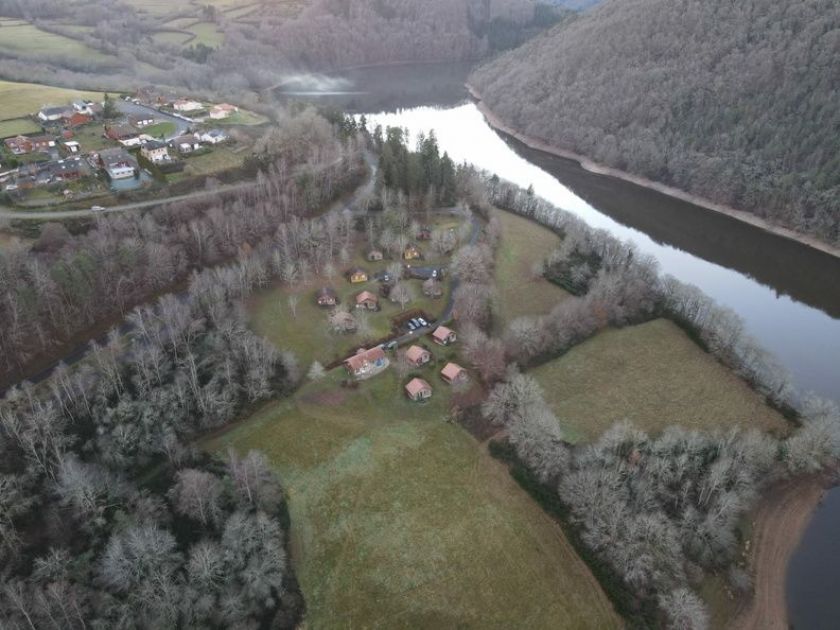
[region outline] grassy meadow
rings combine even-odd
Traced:
[[[0,120],[0,139],[7,138],[19,135],[38,134],[42,129],[40,125],[30,118],[13,118],[15,119]]]
[[[194,34],[195,38],[189,41],[188,44],[193,45],[203,44],[210,47],[220,47],[224,42],[224,33],[220,31],[216,24],[209,22],[200,22],[186,28],[186,30]]]
[[[604,332],[576,347],[560,358],[531,371],[543,387],[546,399],[573,440],[593,440],[616,422],[626,419],[648,432],[657,433],[674,423],[686,428],[705,430],[756,427],[770,432],[783,433],[787,428],[786,419],[766,405],[763,399],[738,377],[695,344],[679,327],[667,320],[657,320],[642,325]]]
[[[541,277],[534,277],[533,270],[534,265],[543,261],[560,243],[560,238],[548,229],[532,221],[508,212],[496,210],[495,214],[502,224],[502,237],[496,259],[496,274],[500,325],[505,326],[515,318],[525,315],[541,315],[550,312],[553,307],[569,295],[561,288]]]
[[[424,375],[434,388],[434,400],[420,406],[405,400],[393,369],[353,390],[339,388],[340,371],[304,388],[291,400],[269,405],[246,422],[206,446],[220,451],[231,446],[243,451],[256,447],[266,452],[279,471],[288,492],[292,524],[293,557],[308,607],[307,627],[506,628],[620,628],[620,622],[597,583],[565,539],[561,530],[511,479],[506,469],[498,464],[462,429],[446,420],[447,388],[429,367]]]
[[[15,24],[11,25],[7,22],[0,26],[0,51],[15,54],[26,54],[35,57],[48,57],[52,56],[73,57],[94,61],[110,60],[114,58],[90,47],[78,40],[41,30],[29,23]]]
[[[4,81],[0,80],[0,120],[21,118],[36,112],[45,105],[61,105],[69,103],[74,100],[85,99],[101,101],[104,95],[102,93],[69,89],[36,84]],[[4,41],[0,36],[0,42]],[[1,49],[4,43],[0,43]]]

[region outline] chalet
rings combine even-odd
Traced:
[[[355,284],[367,282],[369,279],[368,273],[364,269],[358,268],[354,268],[347,272],[347,277],[350,283]]]
[[[416,245],[410,244],[405,249],[403,253],[403,258],[406,260],[414,260],[422,258],[422,254],[420,250]]]
[[[121,148],[112,148],[100,151],[98,157],[99,164],[111,180],[126,179],[136,175],[138,171],[138,167],[137,163],[131,155]]]
[[[154,124],[155,119],[152,115],[148,114],[139,114],[128,117],[128,123],[137,128],[143,128]]]
[[[152,163],[159,163],[169,161],[171,160],[167,145],[155,140],[144,143],[140,151],[141,155]]]
[[[224,104],[214,105],[209,111],[209,116],[211,119],[218,120],[225,119],[229,117],[233,114],[239,111],[238,107],[225,103]]]
[[[355,305],[357,309],[361,309],[373,311],[378,310],[379,306],[379,301],[376,295],[368,291],[363,291],[357,295],[355,299]]]
[[[110,139],[118,142],[124,146],[137,146],[141,144],[138,132],[133,128],[127,125],[105,125],[105,136]]]
[[[383,251],[376,249],[371,249],[367,254],[366,258],[370,262],[375,262],[382,261],[384,257]]]
[[[215,129],[207,131],[195,135],[202,142],[213,145],[223,143],[229,138],[224,132],[218,129]]]
[[[191,112],[198,111],[204,109],[203,104],[197,101],[189,99],[177,99],[173,104],[173,109],[178,112]]]
[[[57,122],[69,116],[73,110],[66,106],[62,106],[58,107],[44,107],[39,111],[37,116],[40,121],[45,122]]]
[[[426,349],[416,345],[412,345],[405,353],[405,357],[408,363],[414,367],[421,367],[429,363],[432,357],[431,353]]]
[[[466,383],[469,379],[469,375],[465,369],[454,363],[450,362],[445,366],[441,372],[441,376],[444,381],[452,385],[456,385]]]
[[[445,346],[451,345],[457,341],[457,336],[454,331],[444,326],[439,326],[432,334],[432,338],[438,345]]]
[[[413,378],[404,388],[409,399],[415,402],[419,402],[427,400],[432,397],[432,389],[428,382],[419,378]]]
[[[368,378],[377,374],[385,370],[388,366],[389,362],[384,351],[381,347],[377,347],[367,350],[362,349],[355,355],[345,360],[344,365],[349,374],[358,379]]]
[[[316,292],[316,303],[322,307],[333,307],[337,305],[339,300],[336,291],[329,287],[323,287]]]

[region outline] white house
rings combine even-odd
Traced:
[[[94,109],[94,103],[91,101],[84,100],[86,101],[76,101],[72,103],[73,109],[76,113],[92,116],[95,114]]]
[[[218,129],[214,129],[196,134],[197,138],[202,142],[215,145],[225,141],[229,137],[224,132]]]
[[[174,102],[173,107],[175,111],[182,112],[188,112],[197,111],[203,109],[203,105],[199,102],[194,100],[186,99],[179,99]]]
[[[158,163],[171,160],[171,158],[168,153],[168,146],[158,141],[153,140],[145,143],[140,150],[141,155],[153,163]]]
[[[38,118],[43,122],[54,122],[63,119],[71,110],[67,107],[43,107],[38,114]]]
[[[218,120],[225,119],[229,117],[240,110],[236,106],[224,103],[212,107],[209,112],[209,116],[211,119]]]

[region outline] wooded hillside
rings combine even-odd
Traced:
[[[605,163],[756,214],[834,243],[840,242],[840,156],[838,152],[840,64],[840,4],[833,0],[742,0],[611,0],[480,68],[470,79],[489,107],[506,122],[522,132]]]

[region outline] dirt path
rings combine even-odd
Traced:
[[[730,217],[771,233],[797,242],[840,259],[840,249],[815,238],[769,222],[751,213],[728,206],[649,179],[597,163],[579,154],[555,147],[543,140],[523,134],[509,126],[484,103],[480,94],[475,88],[467,83],[466,88],[477,102],[477,106],[491,127],[516,139],[529,147],[546,153],[578,162],[586,170],[596,174],[617,178],[660,193]]]
[[[729,630],[788,630],[785,583],[788,563],[810,521],[812,515],[823,495],[823,485],[818,478],[809,477],[780,485],[761,502],[755,515],[750,558],[750,564],[754,579],[755,594],[751,601],[742,608],[729,626]]]

